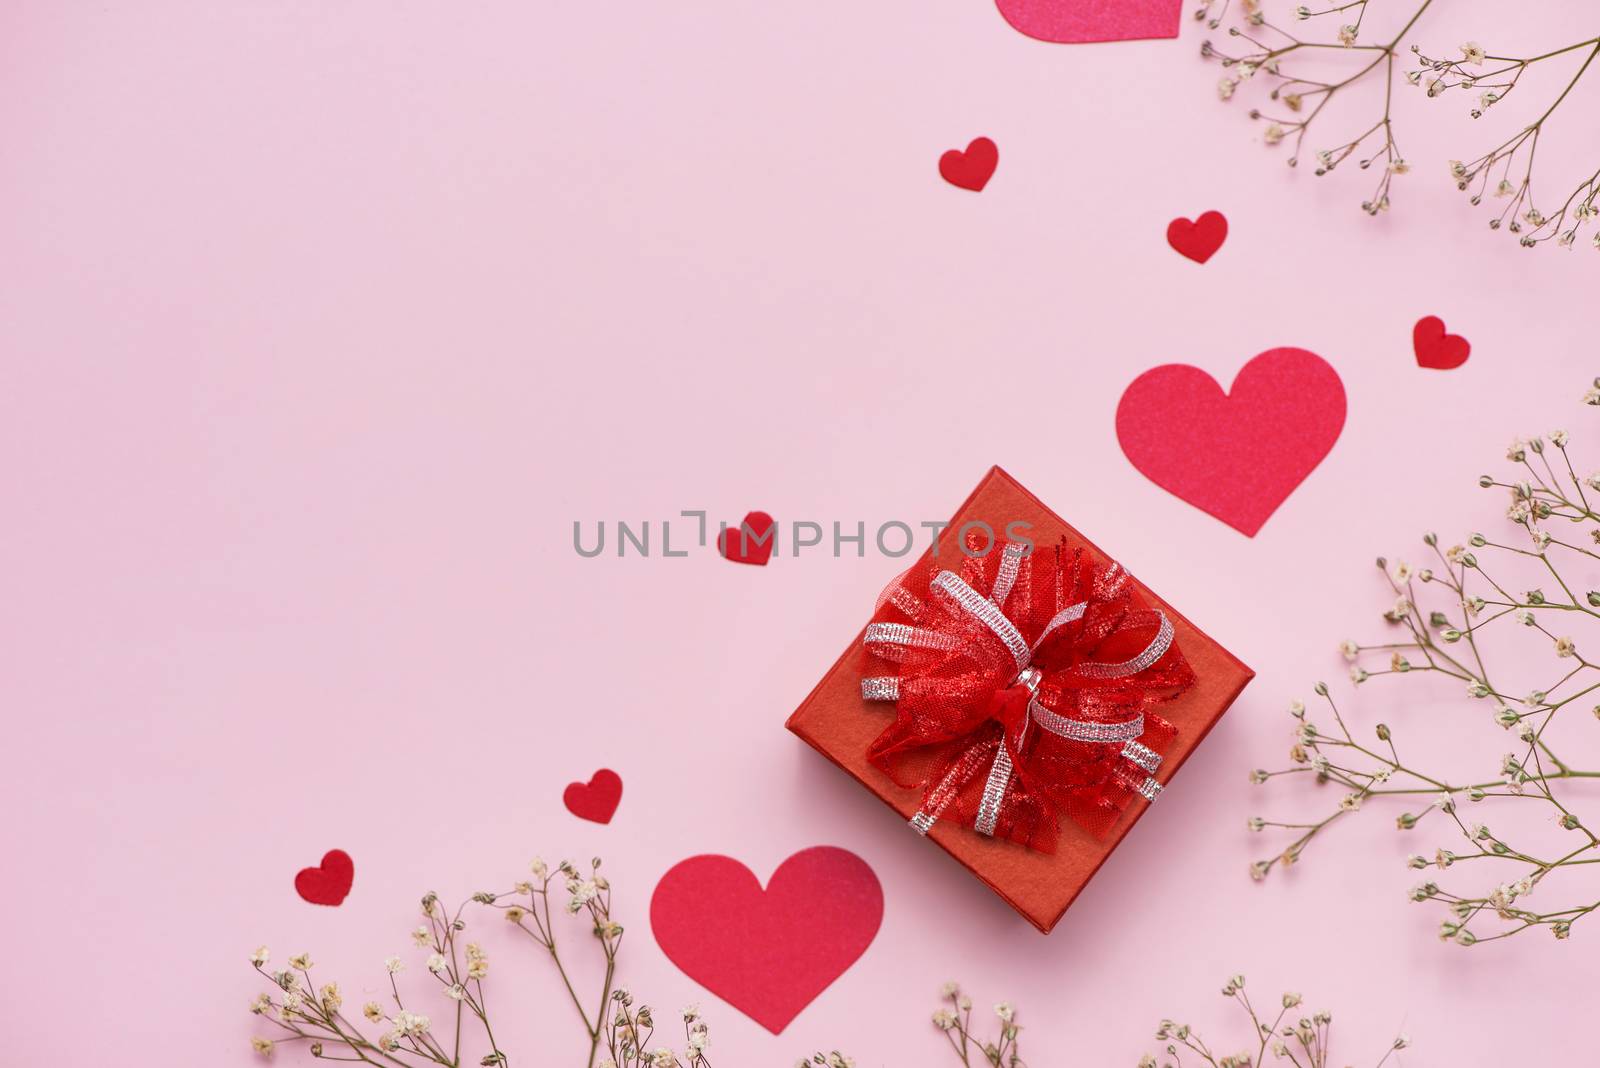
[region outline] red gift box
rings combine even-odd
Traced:
[[[789,729],[855,778],[908,822],[917,816],[930,839],[978,877],[1042,932],[1049,932],[1097,870],[1150,805],[1134,791],[1121,798],[1099,833],[1064,817],[1036,849],[1017,843],[1028,838],[1013,829],[1014,842],[986,836],[956,819],[925,820],[925,789],[900,785],[868,757],[870,749],[896,717],[895,705],[863,698],[862,678],[879,674],[884,666],[862,642],[868,633],[864,627],[786,723]],[[1176,733],[1163,737],[1159,764],[1151,777],[1164,787],[1252,678],[1253,671],[1134,578],[1131,593],[1147,608],[1163,614],[1171,625],[1170,643],[1194,675],[1185,689],[1159,707],[1159,716]],[[1058,545],[1083,550],[1094,568],[1112,568],[1112,560],[998,467],[992,468],[944,529],[937,543],[937,561],[956,569],[964,557],[960,531],[969,524],[984,523],[1002,542],[1008,529],[1022,529],[1038,549]],[[932,547],[912,574],[929,573]]]

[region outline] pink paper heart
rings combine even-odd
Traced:
[[[1183,256],[1201,264],[1206,263],[1225,241],[1228,230],[1227,220],[1222,213],[1214,210],[1205,212],[1193,221],[1182,217],[1172,220],[1168,227],[1167,238],[1169,245]]]
[[[568,784],[563,795],[564,806],[572,813],[580,818],[602,824],[609,823],[617,808],[622,794],[623,784],[619,774],[609,769],[600,769],[586,782],[573,782]]]
[[[344,850],[334,849],[327,852],[318,866],[301,869],[294,878],[296,892],[309,903],[327,906],[338,906],[347,896],[353,884],[354,869],[351,857]]]
[[[997,7],[1006,21],[1023,34],[1044,41],[1059,43],[1075,43],[1177,37],[1181,18],[1181,0],[997,0]]]
[[[994,142],[985,136],[971,140],[966,150],[951,149],[943,153],[939,162],[939,172],[946,181],[960,188],[976,192],[982,190],[992,176],[998,163],[998,150]]]
[[[1335,369],[1314,353],[1294,348],[1279,348],[1260,354],[1244,366],[1227,394],[1209,374],[1189,365],[1165,365],[1146,372],[1127,387],[1116,412],[1116,431],[1121,447],[1134,466],[1154,483],[1251,537],[1329,452],[1344,426],[1347,396]]]
[[[650,904],[651,927],[662,952],[692,979],[775,1034],[780,1033],[792,1019],[858,959],[874,939],[882,919],[884,901],[880,882],[864,860],[841,847],[817,846],[793,854],[778,867],[764,889],[749,868],[732,857],[705,854],[682,861],[662,876]]]
[[[1444,322],[1436,316],[1429,315],[1421,319],[1415,324],[1413,338],[1416,361],[1420,367],[1439,370],[1455,369],[1465,363],[1470,355],[1470,344],[1463,336],[1447,333]]]
[[[718,551],[728,561],[765,567],[771,557],[776,540],[770,535],[775,522],[770,515],[761,511],[752,511],[746,514],[739,527],[722,529],[718,537]]]

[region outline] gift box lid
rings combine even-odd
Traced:
[[[1063,819],[1056,853],[1037,852],[1013,843],[990,839],[952,821],[937,821],[926,837],[972,872],[1039,930],[1048,934],[1102,864],[1150,806],[1139,798],[1102,839]],[[859,683],[871,660],[862,643],[864,627],[787,721],[787,728],[842,768],[907,821],[918,811],[922,791],[900,787],[868,760],[868,748],[893,717],[893,707],[863,700]],[[1195,673],[1194,685],[1161,708],[1161,714],[1179,730],[1155,776],[1164,785],[1170,781],[1254,675],[1253,671],[1133,576],[1139,594],[1149,606],[1162,610],[1172,622],[1176,643]],[[1027,536],[1041,546],[1065,537],[1068,544],[1086,549],[1103,565],[1111,558],[997,466],[990,469],[941,533],[937,546],[940,558],[960,559],[959,532],[963,524],[981,521],[1001,533],[1013,522],[1032,524]],[[863,596],[863,618],[870,616],[871,598]]]

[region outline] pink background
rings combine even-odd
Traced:
[[[1372,1061],[1397,1028],[1414,1035],[1407,1065],[1555,1061],[1579,1042],[1560,1004],[1593,981],[1592,931],[1561,947],[1541,935],[1466,951],[1436,944],[1437,910],[1405,903],[1404,853],[1442,840],[1395,836],[1387,809],[1340,829],[1289,877],[1253,886],[1244,871],[1269,845],[1243,828],[1266,805],[1244,774],[1287,749],[1286,701],[1340,672],[1338,639],[1382,633],[1374,554],[1497,521],[1503,501],[1471,487],[1512,436],[1578,422],[1592,355],[1595,252],[1520,251],[1450,189],[1443,162],[1492,143],[1455,102],[1404,97],[1406,150],[1417,164],[1383,220],[1358,214],[1368,176],[1288,172],[1235,103],[1219,105],[1190,20],[1181,40],[1070,48],[1025,39],[984,0],[798,4],[12,3],[0,10],[0,487],[0,707],[4,707],[8,1057],[18,1063],[249,1063],[250,949],[310,950],[355,1001],[378,984],[428,887],[452,899],[518,878],[530,857],[605,855],[626,924],[625,978],[661,1009],[705,1001],[718,1065],[784,1065],[819,1045],[879,1066],[945,1058],[926,1016],[945,977],[1020,1003],[1034,1064],[1134,1064],[1161,1016],[1234,1024],[1215,989],[1236,969],[1265,1000],[1290,987],[1339,1016],[1339,1063]],[[997,461],[1258,670],[1257,681],[1048,939],[782,729],[782,722],[861,623],[896,561],[810,555],[749,569],[699,550],[685,560],[577,559],[571,521],[659,520],[686,508],[841,522],[942,519]],[[737,855],[763,878],[790,852],[822,842],[850,847],[876,867],[888,899],[884,927],[865,957],[777,1039],[702,993],[659,955],[644,922],[650,887],[675,860],[706,850]],[[1249,356],[1282,344],[1313,349],[1340,370],[1350,417],[1334,453],[1251,540],[1140,478],[1117,450],[1111,419],[1122,388],[1150,365],[1189,361],[1228,381]],[[571,1064],[578,1034],[544,964],[494,930],[492,1000],[509,1049]],[[1478,2],[1433,17],[1422,37],[1440,50],[1474,37],[1506,50],[1567,40]],[[581,824],[560,807],[562,786],[604,764],[622,772],[627,792],[611,826]],[[334,911],[298,901],[291,876],[335,845],[356,857],[355,891]],[[1203,268],[1166,249],[1167,220],[1212,208],[1230,216],[1228,244]],[[982,133],[1000,145],[999,172],[977,196],[937,180],[938,154]],[[1471,338],[1472,360],[1454,373],[1417,369],[1409,330],[1427,313]],[[1504,739],[1480,716],[1438,743],[1491,773]],[[1549,195],[1575,184],[1584,135],[1576,113],[1550,142]],[[1415,716],[1393,687],[1364,693],[1357,721]],[[1580,455],[1600,457],[1594,433],[1574,425]]]

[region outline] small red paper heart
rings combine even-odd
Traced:
[[[940,157],[939,172],[946,181],[960,188],[975,191],[982,191],[996,169],[998,161],[997,145],[988,137],[978,137],[970,142],[965,151],[954,149],[948,150]]]
[[[353,862],[348,854],[338,849],[332,849],[325,854],[319,866],[302,869],[295,875],[294,884],[297,892],[306,902],[327,906],[337,906],[346,898],[352,886],[354,873]]]
[[[718,550],[724,558],[733,562],[763,566],[767,564],[772,554],[775,540],[771,535],[774,522],[771,516],[762,511],[752,511],[745,516],[738,529],[724,528],[718,535]]]
[[[1250,537],[1329,452],[1343,429],[1347,398],[1337,371],[1315,354],[1295,348],[1281,348],[1262,353],[1243,366],[1227,395],[1208,373],[1188,365],[1165,365],[1143,373],[1126,389],[1116,412],[1117,438],[1127,458],[1151,481]]]
[[[1413,333],[1414,352],[1418,365],[1424,368],[1446,370],[1458,367],[1465,363],[1470,354],[1470,344],[1463,336],[1446,333],[1445,325],[1439,317],[1429,315],[1419,320],[1415,325]]]
[[[820,846],[794,853],[777,868],[764,891],[750,869],[733,858],[716,855],[693,856],[670,869],[655,888],[650,909],[652,930],[664,954],[689,977],[776,1035],[798,1014],[861,956],[877,934],[883,914],[883,890],[873,870],[857,855],[838,847]]]
[[[1194,221],[1181,217],[1170,221],[1167,232],[1167,239],[1170,246],[1184,256],[1198,263],[1205,263],[1222,245],[1228,233],[1228,225],[1225,216],[1217,211],[1207,211]]]
[[[1119,0],[1115,3],[1078,0],[996,0],[1000,13],[1015,29],[1028,36],[1049,42],[1068,43],[1178,37],[1181,18],[1181,0]]]
[[[580,818],[603,824],[609,823],[618,807],[622,792],[622,781],[619,775],[610,769],[597,770],[587,783],[573,782],[568,784],[563,795],[564,804],[569,811]]]

